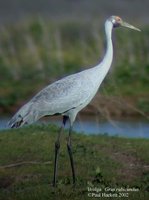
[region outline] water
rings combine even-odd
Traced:
[[[107,121],[101,121],[96,119],[98,118],[94,117],[89,117],[91,118],[81,118],[77,120],[76,121],[73,129],[77,132],[81,132],[85,134],[107,134],[111,136],[116,135],[124,137],[135,138],[149,138],[149,121],[145,121],[141,119],[135,120],[125,120],[117,121],[119,120]],[[61,125],[61,118],[46,118],[39,122],[42,123],[48,123],[55,124],[59,126]],[[7,129],[8,118],[0,118],[0,130]],[[65,127],[68,128],[68,125]]]

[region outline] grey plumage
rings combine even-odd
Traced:
[[[36,121],[42,117],[48,115],[52,115],[59,114],[71,116],[71,122],[73,123],[75,117],[79,110],[87,104],[89,98],[93,95],[90,89],[91,88],[93,89],[94,84],[93,82],[94,80],[91,71],[93,70],[89,69],[66,77],[57,81],[52,84],[49,85],[42,90],[38,93],[26,104],[21,108],[20,109],[9,122],[9,126],[14,127],[20,127],[24,125],[25,124],[30,124]]]

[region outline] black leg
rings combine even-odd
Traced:
[[[71,138],[72,126],[70,126],[68,139],[67,140],[67,148],[70,160],[72,172],[73,184],[74,186],[76,181],[75,175],[75,171],[73,158],[72,151]]]
[[[63,130],[65,125],[68,118],[69,117],[64,116],[63,118],[63,122],[59,132],[58,135],[57,139],[55,143],[55,153],[54,168],[54,172],[53,181],[53,185],[55,188],[56,184],[57,170],[58,158],[60,146],[60,140],[61,134]]]

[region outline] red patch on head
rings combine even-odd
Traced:
[[[115,17],[116,21],[121,21],[121,18],[118,16]]]

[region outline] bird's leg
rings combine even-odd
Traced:
[[[58,134],[57,139],[55,143],[55,155],[54,166],[54,170],[53,183],[54,188],[56,185],[57,169],[58,157],[60,146],[60,138],[65,125],[68,118],[69,117],[64,116],[63,118],[63,122]]]
[[[72,149],[71,138],[72,126],[70,126],[68,139],[67,140],[67,148],[70,160],[72,172],[73,182],[73,184],[74,186],[76,181],[75,174],[74,161],[73,160]]]

